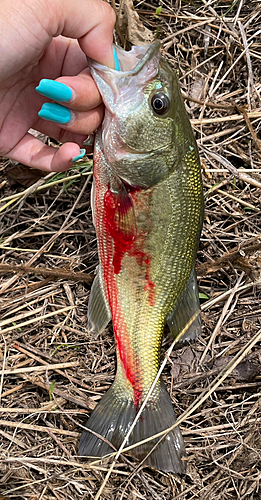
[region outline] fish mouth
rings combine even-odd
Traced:
[[[130,51],[127,52],[119,46],[113,45],[118,57],[120,65],[120,70],[116,70],[102,65],[91,59],[87,57],[88,62],[91,69],[99,70],[105,73],[109,73],[113,74],[114,78],[118,78],[129,77],[137,75],[147,63],[150,60],[159,53],[160,45],[160,41],[156,41],[151,44],[144,45],[138,46],[133,46]]]
[[[116,70],[112,70],[120,77],[128,77],[137,75],[150,59],[151,59],[159,52],[160,46],[160,41],[156,41],[151,44],[133,47],[131,51],[127,52],[120,47],[115,45],[113,46],[117,53],[120,64],[120,71]]]
[[[107,108],[112,116],[116,113],[121,112],[124,101],[129,102],[135,95],[135,100],[136,106],[144,100],[143,90],[149,82],[153,81],[158,72],[161,57],[160,52],[160,41],[155,41],[154,43],[140,46],[133,46],[131,50],[127,52],[119,46],[114,46],[119,60],[120,70],[115,70],[89,59],[89,65],[92,76],[99,90],[106,108]],[[106,113],[104,120],[106,122]]]

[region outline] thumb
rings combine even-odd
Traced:
[[[54,23],[53,12],[49,22],[50,36],[55,36],[62,35],[66,37],[78,39],[80,45],[83,51],[87,56],[104,65],[114,68],[114,61],[112,48],[113,38],[113,32],[116,19],[115,13],[109,4],[101,0],[89,0],[73,2],[70,0],[56,0],[55,4],[56,20]]]

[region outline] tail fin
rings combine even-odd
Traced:
[[[99,403],[91,415],[86,425],[86,427],[105,438],[107,442],[99,438],[86,430],[83,431],[80,441],[79,450],[79,455],[84,456],[92,456],[101,457],[113,452],[112,447],[108,445],[108,440],[117,450],[122,443],[125,436],[133,422],[137,411],[132,399],[128,398],[128,394],[120,392],[116,381]],[[171,401],[163,382],[161,382],[155,393],[148,402],[130,436],[126,446],[139,442],[170,427],[176,420]],[[149,466],[158,470],[182,474],[186,473],[186,454],[183,439],[180,431],[177,426],[166,436],[146,460],[145,465]],[[145,457],[154,446],[158,439],[156,439],[137,447],[129,451],[129,455],[141,460]]]

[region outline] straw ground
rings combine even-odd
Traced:
[[[172,341],[165,336],[162,350],[163,376],[171,395],[186,443],[188,458],[188,474],[183,477],[140,468],[125,453],[117,460],[109,478],[105,481],[111,463],[88,462],[77,457],[77,450],[81,426],[114,379],[115,367],[115,350],[111,327],[98,337],[87,331],[86,318],[89,291],[97,262],[97,250],[90,206],[90,189],[92,177],[91,157],[66,174],[35,177],[36,173],[2,159],[0,166],[0,235],[0,362],[0,498],[25,500],[114,499],[201,500],[260,499],[261,459],[261,343],[261,242],[260,221],[261,181],[261,82],[260,1],[199,1],[192,2],[135,2],[135,10],[141,21],[133,15],[130,2],[122,1],[115,40],[128,46],[141,31],[140,26],[148,28],[139,36],[160,38],[164,56],[179,72],[180,83],[186,105],[198,142],[201,157],[205,196],[205,218],[197,264],[202,311],[203,332],[196,342],[180,350],[168,350]],[[121,27],[129,22],[129,30]]]

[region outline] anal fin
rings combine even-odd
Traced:
[[[167,322],[174,340],[181,331],[191,320],[191,319],[200,309],[199,295],[198,291],[197,280],[195,269],[193,269],[185,287],[175,307],[167,319]],[[179,343],[195,339],[201,332],[201,317],[199,313],[179,341]]]
[[[101,278],[100,266],[99,266],[97,274],[93,282],[90,294],[88,306],[88,326],[89,330],[98,333],[102,332],[104,330],[111,319],[111,312],[104,295]]]

